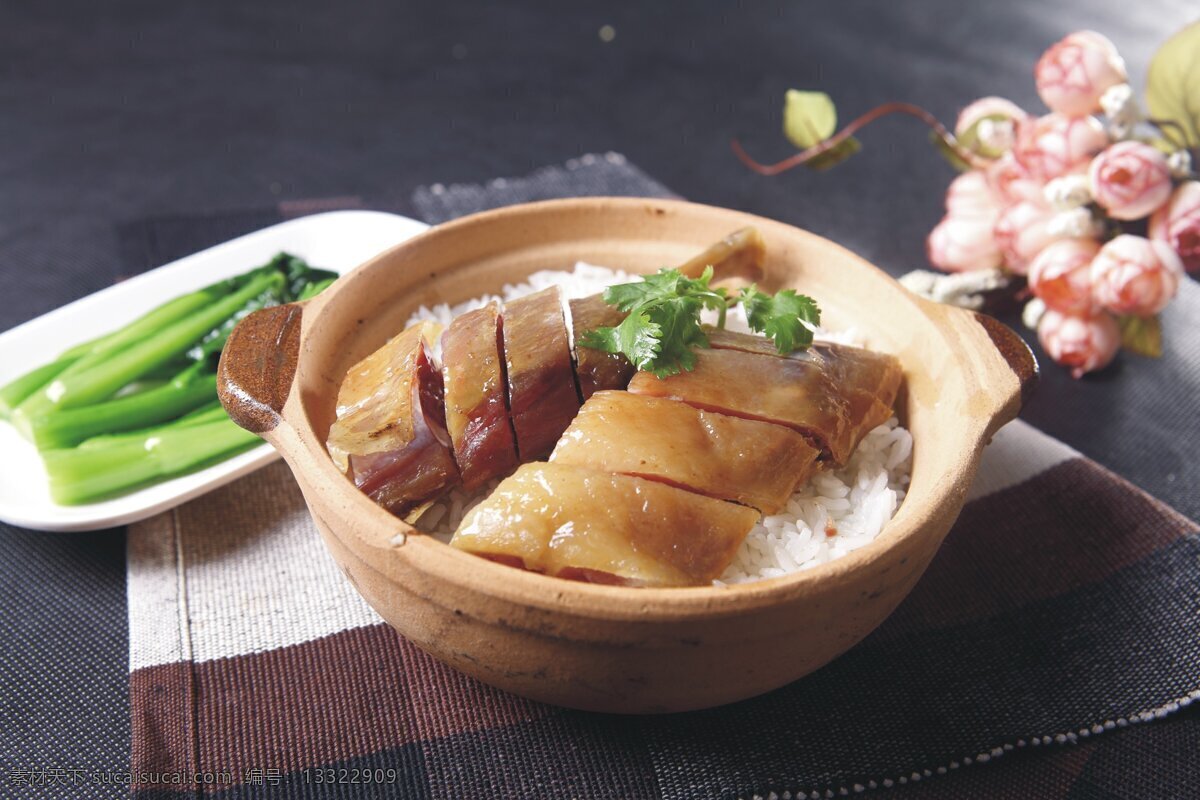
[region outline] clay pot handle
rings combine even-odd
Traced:
[[[985,438],[989,439],[1000,427],[1015,418],[1039,381],[1039,366],[1029,347],[1021,337],[1006,325],[987,315],[925,300],[921,300],[925,313],[947,331],[949,340],[957,343],[960,367],[976,395],[984,400],[977,407]]]
[[[296,370],[301,338],[303,303],[294,303],[262,309],[247,316],[234,328],[223,350],[218,367],[218,395],[224,408],[234,422],[247,430],[264,436],[277,427],[281,420],[282,411],[290,393]]]
[[[990,316],[979,312],[972,312],[977,322],[984,328],[999,354],[1015,375],[1020,383],[1022,404],[1028,400],[1040,380],[1040,370],[1039,365],[1028,344],[1015,332],[1009,327]]]

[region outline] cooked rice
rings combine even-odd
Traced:
[[[866,434],[844,468],[820,472],[794,493],[781,513],[763,517],[747,536],[728,569],[715,584],[722,585],[775,577],[816,566],[864,546],[875,539],[894,515],[904,497],[911,474],[912,437],[895,417]],[[525,283],[504,285],[500,296],[487,295],[452,306],[445,304],[419,308],[406,324],[433,319],[447,325],[454,317],[495,300],[509,300],[558,284],[568,300],[601,292],[608,285],[630,281],[637,276],[579,262],[573,271],[543,271],[531,274]],[[472,494],[458,487],[432,505],[417,522],[420,529],[448,542],[464,516],[496,487],[498,479]],[[817,331],[817,338],[848,344],[862,344],[853,331]],[[740,305],[728,314],[727,328],[748,330]]]

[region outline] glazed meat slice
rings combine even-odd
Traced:
[[[443,388],[440,372],[432,365],[426,345],[440,331],[440,326],[428,322],[412,326],[351,368],[342,383],[337,399],[337,416],[327,437],[327,447],[334,461],[362,491],[395,515],[401,516],[458,482],[458,472],[449,449],[443,417]]]
[[[839,465],[844,464],[852,449],[849,405],[824,364],[816,359],[790,359],[730,349],[697,349],[695,369],[662,379],[648,372],[638,372],[630,382],[629,391],[638,394],[680,400],[698,408],[787,426],[801,433],[822,450],[824,457]]]
[[[734,278],[743,278],[749,281],[759,281],[762,276],[762,267],[765,256],[765,244],[759,231],[751,226],[739,230],[710,246],[701,253],[678,267],[683,274],[690,277],[698,277],[706,266],[712,266],[714,270],[714,279],[718,281]]]
[[[450,543],[456,548],[516,566],[561,577],[637,586],[676,586],[708,584],[725,570],[743,539],[757,521],[758,513],[749,508],[701,496],[657,482],[553,463],[532,463],[523,465],[465,517]]]
[[[576,347],[576,371],[581,395],[585,401],[597,391],[611,389],[625,389],[635,370],[624,355],[585,347]],[[572,325],[575,341],[579,340],[585,333],[600,327],[610,327],[618,325],[625,318],[626,314],[605,302],[602,295],[593,295],[582,299],[574,299],[569,302],[572,318]]]
[[[686,276],[698,277],[708,265],[714,268],[714,279],[718,281],[737,278],[753,281],[761,279],[765,248],[761,234],[751,226],[733,233],[712,245],[696,256],[678,267]],[[577,346],[575,352],[578,383],[582,399],[586,400],[598,391],[610,389],[625,389],[635,370],[623,355]],[[587,332],[600,327],[614,327],[624,320],[627,314],[604,302],[603,294],[570,301],[573,337],[576,342]]]
[[[510,405],[519,458],[525,462],[547,455],[581,406],[576,390],[568,336],[557,286],[506,303],[503,327],[503,337]]]
[[[818,453],[799,433],[782,426],[699,410],[679,401],[632,394],[624,391],[600,391],[587,400],[549,458],[552,463],[578,466],[656,480],[714,498],[735,501],[771,515],[783,507],[796,485],[811,476]]]
[[[851,426],[851,451],[866,433],[890,419],[903,377],[901,365],[894,356],[847,345],[818,341],[806,350],[800,350],[781,356],[769,340],[761,336],[711,328],[705,328],[711,347],[719,349],[733,349],[791,359],[817,361],[830,376],[847,401]]]
[[[442,336],[442,355],[447,429],[464,486],[471,491],[493,478],[510,472],[517,464],[514,434],[507,407],[507,385],[501,348],[502,322],[498,306],[493,303],[457,317]]]

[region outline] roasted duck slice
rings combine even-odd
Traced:
[[[576,347],[576,373],[582,398],[586,401],[595,392],[608,389],[625,389],[635,370],[624,355],[585,347]],[[593,295],[585,298],[570,300],[569,305],[571,310],[574,338],[577,342],[585,333],[600,327],[612,327],[620,324],[626,314],[605,302],[602,295]]]
[[[440,332],[439,324],[424,322],[409,328],[348,370],[338,394],[336,417],[327,437],[327,447],[335,463],[353,480],[357,487],[389,511],[400,516],[459,481],[458,472],[448,447],[443,408],[443,387],[440,372],[432,365],[427,348],[428,342]]]
[[[753,281],[761,279],[765,248],[761,234],[754,227],[747,227],[729,235],[678,267],[682,273],[690,277],[698,277],[708,265],[713,267],[715,281],[737,278]],[[581,396],[585,400],[597,391],[608,389],[625,389],[635,369],[623,355],[584,347],[576,347],[576,369]],[[614,327],[624,320],[626,313],[604,302],[603,295],[594,295],[589,297],[570,301],[573,335],[576,342],[587,332],[599,327]]]
[[[747,227],[734,232],[678,267],[683,274],[689,277],[698,277],[708,265],[714,268],[714,280],[719,281],[734,278],[742,278],[748,281],[759,281],[762,276],[762,267],[765,257],[765,244],[759,231],[753,227]]]
[[[513,430],[507,407],[507,384],[501,347],[502,321],[497,304],[493,303],[456,318],[442,335],[442,355],[447,429],[464,487],[471,491],[493,478],[509,473],[518,464]]]
[[[851,426],[851,453],[865,433],[890,419],[903,376],[900,362],[894,356],[847,345],[818,341],[806,350],[800,350],[781,356],[795,360],[810,360],[819,362],[831,377],[848,403]],[[762,336],[712,328],[706,328],[710,346],[719,349],[733,349],[780,357],[773,343]]]
[[[852,450],[849,403],[839,391],[833,376],[821,361],[814,359],[790,359],[730,349],[697,349],[695,368],[664,379],[647,372],[638,372],[631,381],[628,391],[637,394],[680,400],[698,408],[787,426],[801,433],[822,450],[824,456],[838,465],[844,464]]]
[[[818,453],[799,433],[782,426],[699,410],[679,401],[631,394],[623,391],[601,391],[590,397],[559,441],[550,459],[552,463],[578,466],[656,480],[714,498],[735,501],[771,515],[782,508],[797,484],[811,476]]]
[[[706,585],[721,574],[760,515],[752,509],[698,495],[660,483],[553,463],[528,463],[500,483],[496,490],[465,517],[451,541],[451,546],[498,561],[553,575],[597,582],[644,586]]]
[[[546,455],[578,411],[580,400],[576,391],[569,341],[557,286],[506,303],[503,326],[503,338],[510,406],[519,457],[524,462]]]

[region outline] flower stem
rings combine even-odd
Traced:
[[[974,167],[980,167],[984,165],[974,153],[960,146],[954,137],[937,118],[923,108],[910,103],[894,101],[877,106],[849,123],[831,137],[788,158],[774,164],[765,165],[758,162],[748,155],[736,138],[730,142],[736,156],[750,169],[762,175],[773,176],[802,165],[839,145],[864,127],[885,116],[898,113],[914,117],[923,122],[951,149],[966,162]]]

